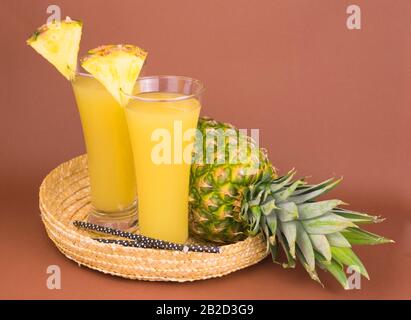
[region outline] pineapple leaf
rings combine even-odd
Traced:
[[[332,212],[353,222],[357,224],[378,223],[384,221],[385,219],[378,216],[374,216],[363,213],[353,211],[340,208],[333,208]]]
[[[343,204],[345,203],[339,200],[326,200],[324,201],[314,202],[301,204],[298,206],[299,218],[302,220],[318,217],[324,214],[338,206]]]
[[[298,186],[303,184],[304,182],[300,180],[297,180],[295,181],[283,191],[278,194],[275,195],[276,199],[280,200],[281,201],[286,201],[295,191]]]
[[[297,250],[297,256],[299,260],[311,278],[313,280],[317,282],[323,287],[324,287],[315,269],[315,266],[313,269],[305,259],[304,255],[302,253],[298,248]]]
[[[349,290],[348,280],[345,273],[343,268],[339,263],[332,259],[331,261],[327,263],[327,262],[319,253],[315,253],[315,256],[317,260],[317,264],[323,269],[327,270],[341,285],[345,290]]]
[[[292,179],[295,174],[295,170],[293,169],[287,173],[287,175],[280,177],[274,180],[271,185],[270,188],[271,193],[273,194],[283,189]]]
[[[269,239],[270,243],[275,243],[275,237],[277,229],[277,217],[275,213],[276,212],[274,212],[267,216],[266,217],[266,223],[268,227],[271,232],[271,234],[270,238],[272,237],[273,239]]]
[[[258,232],[260,227],[261,211],[260,207],[256,206],[252,206],[251,208],[250,206],[249,212],[251,212],[251,219],[250,228],[251,226],[250,233],[252,235],[256,235]]]
[[[275,199],[271,199],[260,206],[262,211],[264,215],[268,216],[269,215],[277,208],[275,203]]]
[[[343,236],[347,239],[347,240],[350,244],[359,245],[372,245],[388,243],[394,243],[394,241],[392,240],[378,235],[361,229],[359,228],[348,228],[342,231]]]
[[[331,250],[333,258],[334,259],[342,264],[347,266],[356,268],[361,274],[369,280],[369,275],[361,261],[355,254],[351,248],[335,247],[331,247]]]
[[[332,256],[331,252],[330,245],[325,235],[309,235],[310,239],[315,250],[319,252],[326,260],[327,262],[331,261]]]
[[[315,268],[315,263],[314,250],[310,239],[307,233],[301,223],[297,222],[296,221],[297,234],[296,241],[297,245],[305,259],[310,270],[314,270]]]
[[[340,231],[345,229],[348,227],[357,227],[352,222],[332,213],[328,213],[320,217],[312,219],[304,220],[301,221],[306,231],[310,234],[328,234]]]
[[[264,190],[262,190],[258,192],[257,196],[255,196],[249,201],[249,205],[252,206],[259,206],[261,203],[262,202],[261,199],[264,193]],[[250,191],[251,193],[255,187],[254,185],[253,185],[249,187]]]
[[[334,232],[336,233],[327,234],[326,236],[330,246],[337,247],[351,247],[351,245],[349,241],[339,232]]]
[[[285,222],[294,220],[298,219],[299,215],[298,208],[296,204],[292,202],[287,202],[278,204],[278,209],[277,211],[278,217],[280,221]]]
[[[265,237],[267,244],[267,251],[268,251],[271,244],[275,244],[273,243],[271,243],[272,239],[270,236],[271,235],[270,231],[266,222],[266,218],[267,217],[263,216],[261,218],[261,227],[260,227]]]
[[[276,244],[272,244],[269,246],[272,260],[275,263],[279,263],[277,262],[278,250],[278,245]]]
[[[295,202],[296,204],[300,204],[314,199],[335,187],[336,185],[340,183],[341,179],[334,180],[333,178],[332,178],[314,186],[304,191],[300,194],[293,196],[290,197],[289,200]]]
[[[295,259],[291,256],[290,251],[290,250],[282,235],[280,231],[277,231],[278,242],[280,243],[282,247],[287,259],[287,263],[282,263],[282,267],[285,268],[295,268]]]
[[[295,247],[297,235],[297,230],[296,223],[295,221],[292,221],[288,222],[284,222],[280,224],[280,228],[286,239],[288,243],[289,250],[289,254],[295,259],[296,258],[295,251]]]

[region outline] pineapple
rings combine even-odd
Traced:
[[[67,17],[65,21],[60,22],[56,21],[44,25],[37,29],[27,41],[28,46],[29,45],[53,65],[64,75],[66,79],[70,81],[74,79],[77,69],[77,61],[79,48],[82,32],[82,23],[79,21],[75,21]]]
[[[222,244],[237,242],[262,231],[267,241],[267,250],[270,250],[274,262],[278,262],[279,247],[285,252],[286,260],[282,265],[287,268],[294,268],[298,259],[313,280],[321,283],[315,266],[330,272],[345,289],[349,288],[348,281],[344,271],[344,266],[349,266],[369,278],[366,269],[350,246],[357,244],[381,244],[393,241],[358,228],[361,224],[382,222],[381,218],[341,208],[345,203],[339,200],[330,200],[314,201],[320,196],[336,186],[342,179],[331,179],[315,185],[309,185],[303,179],[293,180],[295,173],[294,169],[279,178],[263,150],[258,153],[258,157],[251,157],[251,150],[257,148],[252,140],[248,138],[247,161],[233,164],[199,161],[207,149],[215,151],[211,158],[215,160],[229,157],[229,153],[220,154],[215,142],[204,139],[196,143],[194,155],[195,162],[191,169],[190,194],[190,231],[192,235],[203,240]],[[201,118],[197,129],[205,136],[206,132],[234,130],[241,139],[246,139],[231,125],[218,122],[208,118]],[[224,143],[229,144],[231,139],[225,138]]]
[[[273,178],[277,176],[276,171],[270,163],[264,150],[260,149],[246,136],[239,133],[234,126],[207,118],[200,118],[197,127],[203,135],[203,139],[196,139],[193,158],[194,162],[191,167],[190,186],[190,198],[189,205],[191,218],[190,223],[191,232],[199,238],[221,244],[239,241],[245,239],[248,235],[248,221],[243,218],[241,208],[243,195],[247,187],[256,183],[265,175]],[[212,137],[230,131],[234,134],[227,134],[221,142],[228,146],[232,140],[235,144],[237,140],[247,142],[244,162],[237,158],[237,164],[224,162],[229,156],[229,147],[217,149],[217,139],[206,139],[207,135]],[[212,159],[201,159],[206,153],[211,154]],[[230,157],[239,156],[238,150]],[[217,164],[219,159],[223,160],[221,164]],[[211,166],[208,162],[215,162]]]
[[[100,81],[119,103],[124,106],[128,103],[129,97],[126,95],[131,95],[136,81],[144,64],[147,54],[145,50],[132,45],[105,45],[88,51],[86,56],[81,59],[81,66]]]

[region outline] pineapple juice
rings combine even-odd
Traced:
[[[184,243],[188,237],[188,205],[189,183],[191,156],[197,123],[200,110],[200,102],[195,98],[180,100],[173,99],[184,96],[176,93],[155,92],[139,94],[137,98],[147,99],[146,101],[139,99],[132,99],[126,108],[126,114],[134,157],[137,182],[139,225],[141,233],[146,236],[178,243]]]
[[[136,186],[133,160],[124,109],[116,101],[108,91],[92,76],[79,74],[75,79],[72,84],[81,119],[88,157],[88,165],[91,189],[91,201],[95,211],[108,214],[108,218],[115,213],[123,212],[135,205],[136,193]]]

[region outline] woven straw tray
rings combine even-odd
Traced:
[[[125,247],[115,244],[103,244],[92,239],[87,231],[80,230],[73,226],[72,221],[77,220],[87,221],[88,212],[91,211],[89,193],[89,180],[87,170],[87,157],[83,155],[62,164],[49,173],[42,183],[40,189],[40,205],[41,215],[47,234],[57,247],[65,256],[81,265],[109,274],[126,278],[133,279],[156,281],[173,281],[182,282],[219,277],[259,262],[267,256],[266,245],[263,237],[259,235],[231,245],[224,246],[222,252],[217,254],[213,253],[187,252]],[[188,242],[195,243],[192,238]]]

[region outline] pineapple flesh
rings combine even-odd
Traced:
[[[54,66],[56,67],[59,72],[63,74],[66,79],[70,81],[74,79],[77,71],[77,63],[79,47],[82,33],[82,22],[71,20],[68,16],[65,21],[54,21],[44,25],[37,29],[27,41],[28,44]]]
[[[321,283],[315,267],[318,267],[331,273],[345,290],[350,288],[344,269],[347,265],[367,278],[370,278],[365,267],[352,249],[352,245],[361,244],[369,245],[387,243],[393,241],[378,235],[362,230],[359,226],[363,224],[382,222],[381,218],[341,208],[345,203],[339,200],[328,200],[316,201],[318,197],[335,187],[342,179],[330,179],[315,185],[309,185],[302,179],[294,180],[295,173],[293,169],[282,177],[277,177],[276,171],[271,165],[265,153],[260,151],[260,160],[258,170],[249,171],[250,168],[256,168],[255,159],[250,156],[248,162],[236,164],[194,163],[191,170],[190,193],[190,231],[192,235],[206,241],[220,243],[233,243],[262,232],[267,240],[267,250],[270,250],[273,261],[279,263],[278,254],[280,250],[284,251],[286,260],[282,265],[286,268],[294,268],[298,259],[313,280]],[[198,130],[204,134],[208,130],[236,130],[233,126],[202,117],[199,121]],[[205,153],[209,144],[203,142],[195,144],[195,154]],[[215,159],[228,155],[219,155],[215,152]],[[256,147],[251,143],[251,148]]]
[[[94,76],[97,80],[101,82],[105,87],[123,107],[129,102],[129,95],[131,95],[136,81],[144,64],[147,54],[145,50],[133,45],[105,45],[88,51],[86,56],[81,59],[81,64],[84,69]]]

